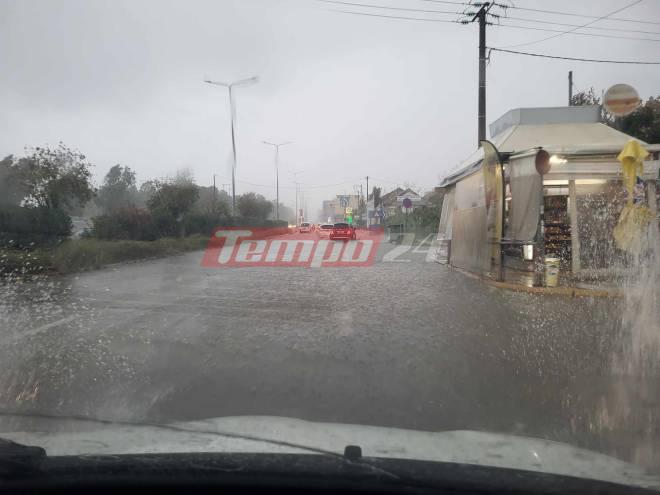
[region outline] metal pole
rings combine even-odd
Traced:
[[[228,93],[230,105],[231,136],[232,144],[232,155],[233,159],[232,164],[232,215],[235,215],[236,209],[235,178],[235,174],[237,158],[236,153],[235,126],[235,105],[233,97],[232,88],[234,86],[244,86],[248,84],[253,84],[259,81],[257,75],[249,78],[228,83],[220,81],[215,81],[204,79],[206,83],[228,88]]]
[[[235,109],[233,97],[232,92],[232,87],[230,84],[228,88],[230,104],[231,122],[231,130],[232,152],[233,161],[232,166],[232,215],[235,216],[236,212],[235,178],[236,161],[237,161],[236,153],[235,134]]]
[[[489,3],[486,1],[477,14],[479,23],[479,73],[478,77],[479,81],[478,100],[478,147],[482,146],[480,142],[486,139],[486,14],[488,10]]]
[[[276,157],[275,161],[276,175],[276,220],[279,221],[279,170],[278,172],[279,164],[279,145],[276,145]]]
[[[369,186],[369,176],[366,176],[366,199],[365,210],[367,218],[366,224],[368,229],[370,223],[368,207]]]
[[[295,212],[296,228],[298,225],[298,220],[299,216],[298,211],[298,184],[299,183],[295,182],[295,201],[296,205],[295,208]]]
[[[573,72],[569,70],[568,75],[568,105],[571,106],[572,104],[572,98],[573,78]]]
[[[214,214],[217,209],[216,206],[216,191],[217,193],[216,186],[216,176],[217,175],[213,174],[213,208]]]

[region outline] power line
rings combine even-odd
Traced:
[[[326,3],[346,5],[350,6],[359,7],[364,7],[382,9],[400,11],[418,12],[427,13],[449,14],[454,15],[462,15],[462,12],[447,11],[443,11],[430,9],[420,9],[410,8],[396,7],[384,6],[369,4],[356,3],[337,0],[316,0],[318,1]]]
[[[421,0],[424,1],[436,3],[447,4],[455,5],[470,6],[471,4],[467,2],[454,1],[448,0]]]
[[[595,59],[571,57],[556,56],[550,55],[533,53],[516,51],[498,48],[489,48],[489,52],[493,51],[521,55],[545,58],[565,60],[599,63],[624,64],[649,65],[660,65],[660,62],[640,61],[609,60],[603,59]]]
[[[621,36],[592,33],[572,32],[527,26],[522,26],[511,24],[488,23],[493,26],[527,30],[545,32],[576,35],[593,37],[639,41],[643,41],[660,42],[660,39]],[[458,24],[466,24],[468,21],[451,20],[445,19],[427,18],[399,16],[350,11],[337,9],[330,9],[328,11],[346,14],[373,17],[401,20],[413,21],[436,22],[440,22]],[[501,48],[523,46],[521,45],[509,45]]]
[[[514,17],[506,15],[502,17],[497,16],[498,19],[505,20],[512,20],[529,22],[534,23],[554,25],[570,27],[580,27],[579,25],[555,22],[543,20],[524,18],[518,17]],[[602,27],[581,27],[584,29],[598,30],[605,31],[615,31],[631,33],[652,34],[656,35],[660,35],[660,32],[656,31],[648,31],[629,29],[622,28]],[[495,14],[491,14],[492,17]]]
[[[602,38],[619,39],[639,41],[645,41],[660,42],[660,38],[645,38],[610,35],[594,33],[570,32],[543,28],[539,28],[527,26],[522,26],[511,24],[496,24],[491,23],[490,25],[497,27],[503,27],[544,32],[553,32],[562,34],[566,34]],[[534,41],[529,43],[524,43],[504,46],[500,48],[511,48],[525,45],[535,43]],[[544,39],[545,40],[553,37],[549,37]],[[542,41],[541,39],[536,41]]]
[[[600,17],[588,22],[584,24],[562,32],[537,40],[513,45],[509,45],[503,48],[526,46],[542,42],[559,37],[564,35],[573,33],[579,29],[586,27],[599,21],[608,18],[608,17],[631,7],[641,2],[643,0],[634,0],[633,2]]]
[[[517,10],[541,13],[550,14],[578,17],[597,19],[600,17],[592,15],[573,13],[550,10],[537,9],[514,6],[508,6],[500,5],[500,6]],[[649,21],[637,19],[630,19],[614,17],[608,17],[608,20],[617,21],[647,24],[660,25],[660,21]],[[422,0],[425,1],[435,1],[433,0]]]
[[[441,22],[456,24],[459,24],[459,21],[453,20],[440,19],[422,18],[417,18],[401,16],[394,16],[378,14],[364,13],[333,9],[328,9],[332,12],[342,13],[347,14],[364,16],[384,18],[403,20],[414,21]]]
[[[587,27],[575,24],[564,23],[518,17],[512,17],[507,15],[503,16],[489,13],[489,16],[493,17],[499,20],[512,20],[569,27],[581,28],[594,30],[607,31],[616,31],[628,33],[635,33],[656,35],[660,35],[660,32],[608,27]],[[413,8],[384,6],[336,0],[316,0],[316,1],[333,4],[337,4],[350,6],[399,11],[438,14],[461,15],[469,15],[469,13],[463,12]],[[548,31],[551,32],[562,32],[560,31]]]

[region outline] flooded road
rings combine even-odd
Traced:
[[[571,298],[518,293],[490,287],[444,266],[424,261],[424,254],[409,253],[407,263],[380,263],[364,268],[268,268],[212,269],[200,267],[201,253],[120,266],[70,277],[49,277],[4,285],[0,316],[0,411],[74,415],[130,421],[166,422],[233,415],[287,416],[318,421],[375,425],[434,431],[462,429],[483,430],[546,438],[585,447],[648,466],[660,466],[660,379],[653,367],[639,372],[619,366],[632,339],[622,322],[625,300],[606,298]]]

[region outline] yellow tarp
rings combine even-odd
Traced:
[[[653,220],[653,216],[648,207],[641,205],[635,205],[633,199],[637,176],[643,176],[643,160],[650,154],[637,140],[629,140],[617,158],[622,163],[624,182],[627,192],[627,203],[623,210],[613,233],[616,244],[620,249],[639,254],[642,248],[642,241],[649,223]]]

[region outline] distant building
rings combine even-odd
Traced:
[[[408,198],[411,202],[413,210],[426,204],[422,197],[410,188],[405,189],[398,187],[397,188],[382,196],[381,197],[381,203],[385,213],[385,216],[393,216],[398,212],[404,211],[404,200]]]
[[[353,212],[357,214],[360,202],[360,195],[337,195],[335,199],[331,200],[324,200],[322,209],[323,213],[323,221],[328,221],[329,218],[331,222],[340,222],[344,220],[346,208],[352,208]]]
[[[336,200],[324,200],[322,204],[322,216],[321,220],[324,222],[330,221],[334,221],[337,202]]]

